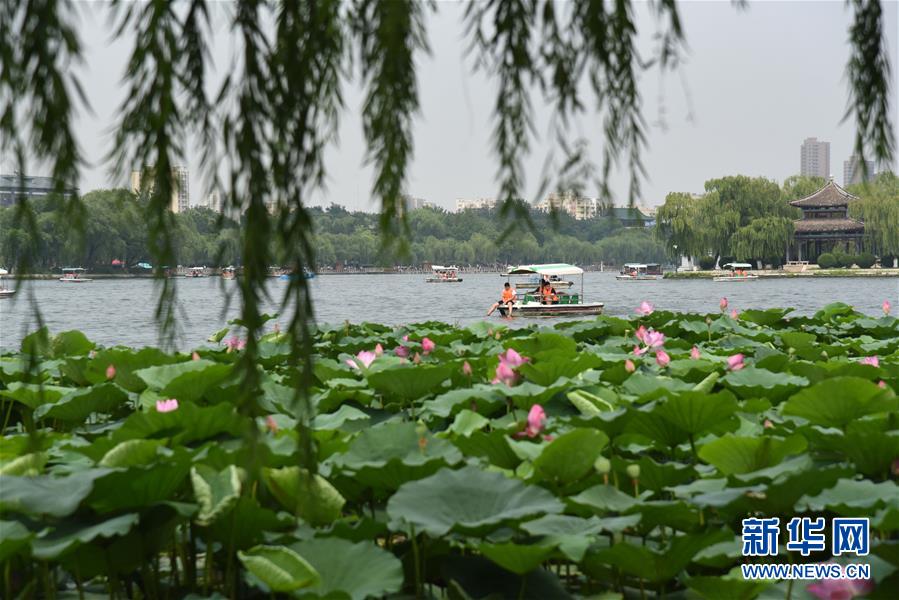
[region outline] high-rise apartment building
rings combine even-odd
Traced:
[[[492,209],[496,207],[496,199],[491,198],[469,199],[462,199],[460,198],[456,200],[456,212],[459,212],[470,209],[476,210],[485,209]]]
[[[819,141],[815,137],[805,139],[801,147],[801,163],[800,174],[804,176],[815,176],[825,178],[830,177],[830,143],[825,141]]]
[[[872,180],[875,174],[874,167],[874,161],[868,160],[862,161],[858,155],[852,155],[849,159],[843,162],[843,186],[861,183]],[[863,175],[862,165],[863,161],[866,167],[866,173]]]
[[[171,169],[173,189],[169,207],[172,212],[176,213],[185,212],[190,208],[189,185],[189,173],[187,168],[182,166],[176,166]],[[144,171],[136,170],[131,171],[131,189],[132,193],[138,194],[143,191],[148,192],[152,192],[152,182],[149,182],[150,186],[145,191],[143,184],[143,179],[145,174],[150,179],[153,175],[153,167],[149,166]]]
[[[572,191],[560,193],[550,193],[547,198],[538,202],[534,207],[541,211],[546,212],[553,210],[565,212],[577,220],[591,219],[597,217],[601,208],[601,204],[597,199],[584,197],[576,194]]]

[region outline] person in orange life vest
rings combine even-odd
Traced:
[[[516,297],[516,292],[511,286],[509,282],[505,282],[500,301],[493,304],[487,313],[489,317],[501,304],[508,305],[510,316],[512,307],[514,305]]]
[[[549,282],[545,282],[543,286],[542,293],[542,304],[554,304],[558,303],[559,298],[555,290]]]

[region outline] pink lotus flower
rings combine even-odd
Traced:
[[[179,404],[177,399],[171,398],[172,399],[158,400],[156,402],[156,408],[157,412],[162,413],[166,413],[174,411],[179,408]]]
[[[638,340],[645,343],[645,338],[647,333],[647,329],[641,324],[635,332],[635,335]]]
[[[663,350],[658,350],[656,353],[656,363],[662,368],[667,367],[670,362],[670,356]]]
[[[720,310],[723,312],[727,310],[728,306],[728,300],[726,297],[722,297],[719,303]]]
[[[523,434],[531,438],[536,437],[543,429],[547,418],[544,410],[541,405],[536,404],[531,407],[528,414],[526,428],[523,433]]]
[[[649,347],[645,347],[635,346],[634,345],[633,354],[637,356],[641,356],[646,353],[649,349]]]
[[[529,361],[529,359],[520,355],[518,352],[511,348],[510,348],[498,356],[501,364],[505,364],[510,367],[513,368],[517,367]]]
[[[244,349],[246,345],[246,340],[241,339],[236,336],[234,336],[229,339],[224,342],[224,343],[227,348],[227,352],[238,351]]]
[[[267,429],[272,433],[276,433],[279,429],[277,423],[271,415],[268,415],[265,420]]]
[[[635,365],[633,361],[629,359],[626,359],[624,364],[625,370],[629,373],[633,373],[636,369]]]
[[[421,340],[421,343],[423,352],[426,356],[435,349],[436,345],[433,341],[426,337]]]
[[[690,351],[690,355],[691,359],[695,360],[699,360],[701,356],[700,351],[697,346],[694,345]]]
[[[472,376],[472,368],[468,361],[465,361],[462,366],[462,371],[465,376],[470,377]]]
[[[765,420],[763,423],[763,427],[766,428],[773,428],[773,422],[769,419],[765,419]]]
[[[657,348],[661,347],[664,343],[666,339],[664,333],[653,330],[651,330],[644,336],[644,342],[648,348]]]
[[[383,355],[383,349],[382,344],[378,343],[375,348],[374,351],[375,355],[379,357],[379,356]]]
[[[397,357],[403,358],[407,358],[409,355],[409,348],[402,346],[398,346],[393,350]]]
[[[644,316],[648,316],[654,312],[654,305],[647,301],[643,301],[635,311],[637,315]]]
[[[878,387],[885,389],[887,388],[887,385],[885,381],[884,380],[880,380],[878,383]]]
[[[409,337],[408,334],[407,334],[402,337],[402,341],[407,342],[409,341]]]
[[[739,315],[736,309],[732,309],[730,315],[732,319],[737,320]]]
[[[348,359],[345,361],[348,366],[355,369],[360,369],[360,364],[367,369],[377,357],[376,353],[371,351],[361,351],[357,354],[355,359]]]
[[[116,374],[116,369],[114,365],[110,364],[107,368],[105,374],[107,380],[111,380],[115,378]]]
[[[195,351],[194,351],[191,356],[191,359],[194,361],[200,360],[200,355]]]
[[[882,309],[884,313],[885,316],[889,315],[890,312],[892,307],[891,303],[887,300],[885,300],[882,305]]]
[[[736,371],[741,369],[745,366],[744,362],[744,358],[745,358],[743,354],[736,354],[729,357],[727,361],[729,370]]]
[[[496,368],[495,376],[491,383],[496,384],[502,383],[510,387],[516,383],[519,375],[506,363],[500,362]]]
[[[865,357],[859,360],[859,364],[868,365],[875,367],[879,367],[879,358],[876,356],[868,356],[870,357]]]
[[[821,600],[850,600],[854,598],[867,595],[874,590],[875,584],[873,580],[828,579],[823,579],[807,586],[807,591]]]

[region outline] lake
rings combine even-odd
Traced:
[[[899,278],[762,279],[753,281],[720,283],[709,280],[672,280],[618,282],[613,272],[585,274],[584,289],[587,301],[604,301],[606,315],[629,315],[645,299],[664,309],[689,312],[716,312],[720,297],[728,296],[731,306],[741,311],[749,308],[790,307],[803,314],[812,313],[831,302],[842,301],[872,315],[880,315],[882,302],[887,299],[899,307]],[[465,281],[455,284],[426,284],[424,275],[323,275],[311,280],[316,319],[322,323],[371,321],[392,324],[440,320],[462,325],[482,320],[487,309],[499,296],[504,279],[495,274],[461,274]],[[154,316],[156,297],[153,279],[103,279],[79,285],[63,284],[56,281],[34,281],[26,283],[38,304],[45,323],[53,333],[79,328],[92,340],[104,345],[145,346],[159,343]],[[178,349],[187,349],[204,344],[206,338],[239,313],[236,297],[228,305],[227,295],[237,289],[235,282],[216,278],[176,279],[179,333],[176,339]],[[11,350],[17,348],[24,334],[35,329],[36,319],[24,287],[11,299],[0,300],[0,349]],[[269,283],[269,291],[278,298],[288,284],[274,279]],[[512,326],[534,323],[534,319],[515,318]],[[274,302],[266,310],[278,312]]]

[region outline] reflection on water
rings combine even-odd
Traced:
[[[842,301],[872,315],[879,314],[883,300],[888,299],[899,307],[899,278],[765,279],[747,282],[677,281],[616,281],[613,273],[586,273],[584,280],[585,298],[606,303],[606,314],[629,315],[643,299],[667,310],[715,313],[720,297],[727,296],[735,309],[790,307],[801,313],[812,313],[828,303]],[[395,324],[440,320],[463,325],[483,319],[487,309],[499,296],[504,279],[494,274],[463,274],[463,283],[425,283],[425,275],[322,275],[311,281],[317,322],[371,321]],[[80,285],[67,285],[54,281],[29,282],[45,323],[54,332],[80,328],[94,341],[107,345],[121,344],[134,346],[153,345],[159,342],[154,316],[156,301],[153,281],[142,279],[98,280]],[[178,347],[183,349],[201,345],[209,335],[238,314],[237,297],[227,302],[228,291],[236,290],[235,282],[211,278],[177,280]],[[20,290],[13,299],[0,300],[0,348],[17,348],[24,332],[34,330],[36,321],[25,290]],[[272,279],[269,286],[274,299],[278,299],[288,283]],[[518,318],[512,324],[527,324],[535,321]],[[271,312],[278,311],[276,302],[264,307]]]

